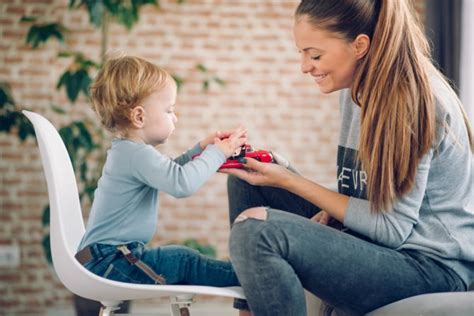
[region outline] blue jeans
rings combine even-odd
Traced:
[[[231,259],[250,307],[255,316],[272,315],[288,315],[301,316],[306,315],[304,288],[336,308],[341,314],[360,315],[392,302],[408,297],[424,293],[466,290],[463,282],[455,272],[438,262],[416,251],[399,251],[381,246],[348,233],[307,220],[320,210],[291,193],[279,189],[255,187],[234,177],[229,177],[228,184],[231,219],[235,219],[239,212],[251,207],[267,206],[267,218],[263,220],[251,218],[233,224],[230,239],[230,251]]]
[[[165,278],[167,284],[178,284],[201,285],[223,287],[240,285],[230,262],[216,260],[202,255],[190,248],[182,246],[176,246],[172,245],[149,249],[139,242],[132,242],[127,245],[133,255],[145,263],[159,275]],[[104,244],[93,244],[91,249],[94,259],[84,264],[85,268],[98,275],[112,280],[129,283],[150,284],[156,283],[151,278],[136,266],[129,263],[123,255],[117,250],[116,246]]]

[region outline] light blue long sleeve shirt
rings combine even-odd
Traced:
[[[156,230],[158,216],[159,190],[178,198],[188,197],[198,190],[218,169],[226,159],[224,153],[214,145],[208,145],[204,151],[197,145],[180,156],[173,160],[163,155],[156,149],[150,145],[140,144],[127,140],[115,139],[107,153],[106,161],[95,194],[85,234],[80,244],[79,249],[95,243],[100,243],[116,245],[137,241],[145,243],[151,240]],[[192,155],[201,154],[193,160]]]
[[[375,242],[384,246],[395,249],[415,249],[455,270],[468,286],[474,279],[474,178],[473,155],[470,149],[467,132],[459,105],[442,81],[437,78],[432,78],[432,85],[435,95],[437,124],[436,129],[436,140],[431,149],[421,160],[417,169],[414,187],[408,193],[396,200],[391,210],[387,212],[372,213],[367,198],[367,175],[357,164],[358,141],[360,130],[360,109],[351,99],[350,91],[346,90],[341,93],[342,126],[338,154],[338,187],[340,192],[350,197],[344,221],[346,227],[368,237]]]

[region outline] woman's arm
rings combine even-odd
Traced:
[[[324,210],[331,216],[341,222],[343,222],[349,199],[347,196],[327,189],[277,164],[262,163],[252,159],[248,158],[241,161],[245,164],[245,169],[227,169],[220,172],[234,175],[244,180],[253,185],[273,186],[285,189],[303,198]]]
[[[297,175],[278,165],[259,162],[251,159],[247,159],[246,170],[232,169],[227,170],[226,173],[232,174],[254,185],[263,185],[283,188],[300,196],[324,210],[332,217],[343,223],[348,228],[366,236],[375,241],[388,247],[395,248],[399,247],[411,233],[418,220],[420,207],[424,196],[432,152],[432,150],[424,158],[418,167],[416,184],[413,189],[402,197],[396,200],[391,211],[371,212],[369,201],[343,195],[327,189],[301,176]]]
[[[349,197],[345,195],[332,191],[310,180],[298,175],[293,174],[287,183],[281,188],[283,188],[299,196],[316,205],[327,212],[332,217],[341,222],[345,221],[344,220],[346,209],[349,201]]]

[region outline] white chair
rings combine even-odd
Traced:
[[[194,295],[199,294],[237,298],[244,298],[243,293],[240,287],[230,287],[224,288],[204,286],[170,285],[149,285],[133,284],[113,281],[98,276],[85,269],[74,257],[80,241],[85,231],[77,187],[73,168],[65,146],[56,129],[49,121],[39,114],[28,111],[23,111],[24,115],[31,121],[35,130],[47,183],[50,206],[50,229],[51,249],[54,268],[60,280],[67,289],[80,296],[100,302],[103,306],[101,315],[111,315],[121,302],[125,300],[145,299],[166,296],[171,297],[171,314],[175,316],[188,314],[187,308],[191,302]]]
[[[436,293],[424,294],[407,298],[387,305],[367,314],[367,316],[394,316],[409,315],[444,316],[448,315],[463,316],[470,316],[474,315],[474,292],[456,292]]]

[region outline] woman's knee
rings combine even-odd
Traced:
[[[267,218],[267,209],[264,207],[253,207],[255,208],[250,208],[242,212],[236,219],[232,228],[229,241],[229,248],[231,256],[247,257],[257,248],[257,244],[262,232],[262,226]]]
[[[242,222],[250,218],[256,219],[264,221],[267,219],[267,209],[264,207],[254,207],[252,208],[246,209],[246,210],[239,214],[237,218],[235,219],[234,224],[237,223]]]

